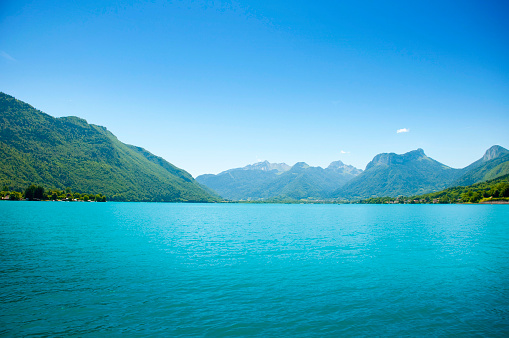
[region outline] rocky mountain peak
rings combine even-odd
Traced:
[[[506,149],[498,145],[494,145],[487,150],[482,158],[483,161],[488,161],[498,157],[503,156],[509,154],[509,150]]]
[[[403,164],[412,161],[418,160],[422,158],[427,158],[422,148],[417,148],[419,149],[408,152],[404,154],[386,153],[382,153],[375,156],[372,161],[367,164],[365,171],[375,166],[380,165]]]

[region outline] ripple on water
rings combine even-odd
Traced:
[[[0,280],[1,284],[0,334],[10,336],[40,335],[45,336],[147,335],[164,336],[372,336],[473,335],[502,336],[508,334],[509,210],[506,206],[465,206],[273,205],[118,203],[95,204],[2,202],[0,206]]]

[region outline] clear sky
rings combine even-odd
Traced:
[[[193,174],[214,173],[263,160],[293,164],[300,161],[323,167],[338,159],[362,169],[377,154],[383,152],[402,153],[422,147],[428,156],[452,167],[464,167],[482,156],[485,150],[496,143],[509,149],[509,2],[503,1],[195,1],[47,1],[1,0],[0,5],[0,90],[28,103],[53,116],[77,115],[91,123],[105,126],[123,142],[141,146]]]

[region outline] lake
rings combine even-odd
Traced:
[[[0,204],[0,336],[44,336],[226,336],[291,337],[355,336],[507,336],[509,332],[509,205],[319,205],[119,203],[9,202],[3,200]]]

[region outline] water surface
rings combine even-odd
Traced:
[[[0,202],[0,334],[8,336],[38,335],[43,336],[95,336],[99,335],[160,336],[363,336],[428,335],[501,336],[509,334],[509,205],[298,205],[106,203]]]

